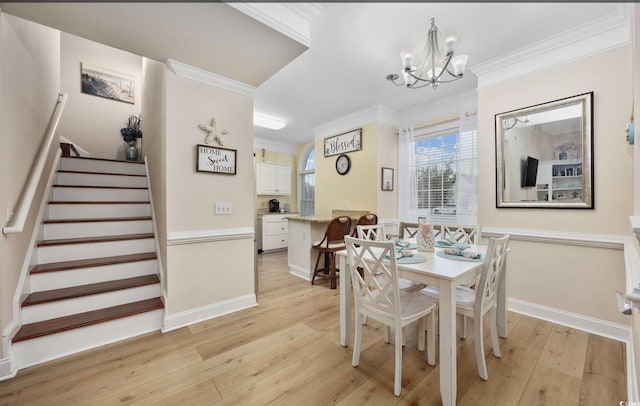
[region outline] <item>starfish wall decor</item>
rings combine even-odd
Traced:
[[[204,141],[205,144],[210,144],[214,140],[218,142],[222,146],[224,145],[222,140],[222,136],[229,133],[227,129],[218,132],[215,118],[212,118],[211,121],[210,126],[206,126],[201,124],[197,126],[207,134]]]

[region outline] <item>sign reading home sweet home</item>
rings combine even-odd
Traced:
[[[199,144],[196,146],[197,152],[197,166],[196,170],[200,172],[206,172],[236,175],[236,154],[237,150],[218,147],[214,147],[207,145]]]
[[[324,156],[326,157],[361,150],[362,148],[361,139],[362,129],[360,128],[355,130],[334,136],[324,139]]]

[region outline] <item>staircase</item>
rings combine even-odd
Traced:
[[[148,332],[160,329],[164,310],[161,293],[145,167],[143,163],[63,156],[54,183],[39,235],[43,239],[37,242],[34,257],[38,263],[30,269],[25,286],[30,286],[30,293],[21,302],[21,327],[13,338],[12,343],[17,367],[22,368]]]

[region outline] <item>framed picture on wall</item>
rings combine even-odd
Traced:
[[[197,144],[196,148],[197,162],[196,170],[199,172],[204,172],[235,175],[236,173],[237,150],[200,144]]]
[[[135,104],[135,80],[134,76],[121,73],[105,68],[99,67],[81,62],[81,91],[84,93],[119,101],[131,104]]]
[[[381,175],[381,190],[384,191],[393,191],[394,189],[394,170],[395,169],[391,168],[382,167],[381,170],[382,170]]]

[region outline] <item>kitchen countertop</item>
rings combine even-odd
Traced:
[[[333,219],[329,218],[319,217],[313,216],[309,216],[291,215],[286,218],[290,221],[308,222],[311,223],[327,223],[331,221]]]

